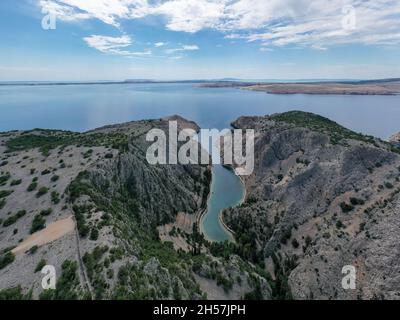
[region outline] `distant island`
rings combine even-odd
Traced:
[[[197,85],[201,88],[236,88],[263,92],[271,94],[321,94],[344,95],[395,95],[400,94],[400,78],[369,80],[297,80],[299,81],[273,80],[260,81],[252,80],[244,80],[232,78],[225,78],[221,79],[207,80],[202,79],[182,80],[163,80],[141,79],[130,79],[119,81],[106,80],[92,81],[6,81],[0,82],[0,86],[56,86],[79,85],[118,85],[141,84],[190,84]]]
[[[277,82],[261,82],[257,83],[251,82],[226,81],[212,82],[205,84],[201,84],[201,87],[212,88],[225,88],[230,87],[250,90],[255,91],[259,91],[271,94],[322,94],[345,95],[396,95],[400,93],[400,79],[394,79],[369,80],[357,81],[327,81],[305,82],[293,82],[289,83]]]

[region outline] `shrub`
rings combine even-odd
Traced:
[[[38,191],[36,195],[37,199],[38,198],[48,193],[49,189],[46,187],[41,187]]]
[[[60,277],[57,282],[56,290],[45,290],[40,294],[39,299],[44,300],[74,300],[79,299],[76,292],[76,288],[79,284],[79,278],[77,274],[78,265],[76,261],[65,260],[61,266],[62,272]]]
[[[46,175],[51,173],[52,172],[48,169],[46,169],[40,173],[42,174],[40,175]]]
[[[299,243],[295,237],[292,241],[292,246],[296,249],[299,247]]]
[[[3,223],[3,227],[7,227],[15,223],[16,223],[17,219],[16,216],[11,216],[7,218]]]
[[[30,299],[32,297],[28,294],[29,295],[24,295],[20,286],[17,287],[3,290],[0,291],[0,301],[13,301]]]
[[[388,182],[385,182],[385,187],[389,189],[393,189],[393,187],[394,187],[392,183]]]
[[[60,202],[59,193],[55,191],[52,191],[51,196],[51,200],[53,203],[54,204],[58,204]]]
[[[12,191],[14,190],[0,190],[0,200],[1,198],[5,198],[7,197],[14,192]]]
[[[28,186],[27,190],[28,192],[32,192],[33,191],[37,188],[38,184],[37,182],[33,182]]]
[[[3,222],[3,227],[7,227],[17,222],[19,218],[20,218],[26,215],[26,211],[25,210],[21,210],[16,214],[9,217]]]
[[[99,233],[98,229],[94,228],[91,231],[89,239],[93,241],[94,241],[98,240],[99,234]]]
[[[108,159],[112,159],[113,158],[113,154],[109,153],[105,155],[105,158]]]
[[[351,199],[350,197],[350,202],[353,206],[357,205],[361,205],[365,204],[365,201],[361,199],[353,197]]]
[[[21,184],[22,183],[22,179],[17,179],[19,180],[13,180],[10,185],[12,186],[16,186]]]
[[[354,206],[350,204],[348,204],[344,202],[343,202],[339,204],[341,205],[340,206],[341,208],[343,213],[347,213],[353,210],[354,210]]]
[[[39,214],[34,217],[30,231],[31,235],[32,234],[45,228],[45,224],[46,222],[44,218]]]
[[[336,223],[336,228],[339,229],[344,228],[345,227],[341,220],[338,220]]]
[[[36,253],[39,247],[36,245],[32,247],[26,252],[32,255]]]
[[[46,260],[42,259],[41,259],[37,265],[34,271],[36,273],[41,271],[46,264]]]
[[[40,215],[44,217],[45,216],[49,216],[52,212],[53,210],[50,208],[46,210],[42,210],[40,213]]]
[[[3,209],[6,203],[6,200],[4,199],[0,199],[0,210]]]
[[[6,184],[6,182],[10,179],[10,175],[8,172],[7,174],[0,176],[0,186],[2,186]]]
[[[307,248],[310,244],[311,246],[312,240],[312,239],[308,234],[305,239],[305,245]]]
[[[85,221],[84,213],[86,209],[86,207],[82,206],[74,206],[73,208],[77,225],[78,231],[80,236],[82,237],[86,237],[89,232],[89,228],[86,224],[86,219]]]
[[[58,175],[54,175],[53,177],[52,175],[51,181],[54,182],[58,181],[59,180],[59,176]]]
[[[0,270],[4,269],[7,266],[12,263],[15,259],[15,258],[14,254],[10,251],[4,254],[5,255],[0,256]]]

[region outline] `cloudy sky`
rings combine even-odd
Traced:
[[[118,80],[130,78],[153,79],[206,79],[231,77],[248,79],[369,78],[400,77],[400,0],[227,0],[0,0],[0,80]]]

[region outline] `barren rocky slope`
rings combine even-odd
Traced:
[[[190,165],[149,165],[146,159],[146,151],[149,143],[145,141],[146,134],[151,128],[168,129],[168,120],[177,120],[180,129],[187,128],[198,129],[196,124],[175,116],[168,119],[141,121],[106,127],[82,134],[70,132],[42,130],[8,132],[0,135],[0,299],[40,298],[45,299],[155,299],[242,298],[256,293],[258,298],[270,298],[270,288],[267,275],[254,266],[234,255],[226,256],[217,251],[210,255],[210,244],[204,242],[202,236],[198,234],[194,219],[189,219],[191,225],[184,230],[177,228],[169,232],[168,239],[184,241],[186,250],[175,250],[172,242],[161,242],[158,232],[162,226],[173,223],[177,217],[184,215],[194,216],[204,209],[210,186],[210,168],[206,166]],[[57,272],[57,289],[43,291],[41,285],[43,275],[41,271],[44,265],[53,265]]]
[[[225,220],[236,233],[236,239],[251,260],[269,270],[279,286],[277,293],[281,298],[310,299],[370,299],[377,298],[398,299],[400,294],[399,242],[400,210],[400,162],[399,149],[375,138],[354,133],[323,117],[301,112],[290,112],[267,117],[241,117],[233,123],[234,127],[244,129],[248,128],[256,130],[255,153],[255,172],[245,179],[248,197],[242,206],[225,212]],[[356,267],[356,290],[346,290],[342,289],[342,269],[346,264]]]

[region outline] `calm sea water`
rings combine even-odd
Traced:
[[[221,129],[229,127],[229,123],[241,115],[262,115],[291,110],[302,110],[317,113],[328,117],[353,130],[385,138],[400,130],[400,96],[344,96],[322,95],[275,95],[230,88],[200,88],[192,84],[125,84],[121,85],[82,85],[60,86],[0,86],[0,132],[17,129],[48,128],[78,131],[84,131],[108,124],[148,118],[158,118],[174,114],[178,114],[195,121],[203,128],[216,128]]]
[[[79,131],[84,131],[105,125],[141,119],[157,118],[177,114],[195,121],[203,128],[214,128],[221,129],[228,128],[231,122],[241,115],[263,115],[291,110],[300,110],[312,112],[325,116],[355,131],[374,135],[385,139],[394,133],[400,131],[400,96],[344,96],[322,95],[275,95],[230,88],[200,88],[192,84],[130,84],[118,85],[109,85],[33,86],[0,86],[0,131],[20,129],[46,128]],[[220,166],[214,166],[212,192],[208,204],[208,210],[202,221],[202,228],[208,239],[215,241],[231,240],[231,236],[220,223],[219,214],[222,209],[234,206],[242,199],[244,191],[241,181],[230,171]]]

